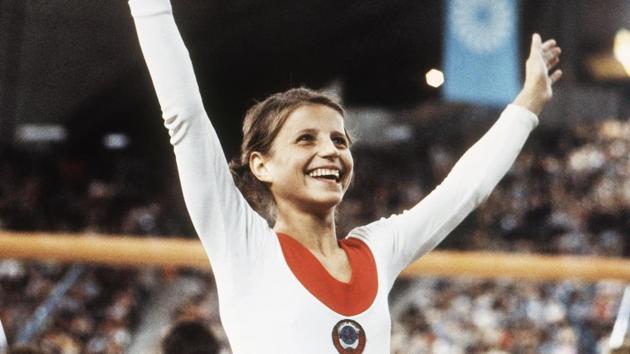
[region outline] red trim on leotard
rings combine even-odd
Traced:
[[[340,281],[331,276],[312,253],[295,239],[287,235],[278,233],[278,238],[287,264],[295,276],[306,289],[320,301],[332,310],[344,316],[352,316],[362,313],[370,307],[376,297],[378,286],[376,265],[372,254],[368,246],[360,240],[355,238],[348,238],[341,240],[339,244],[347,254],[352,272],[350,281],[346,283]]]

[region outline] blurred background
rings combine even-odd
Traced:
[[[238,152],[242,116],[248,107],[273,93],[301,85],[338,94],[348,111],[348,125],[357,142],[353,149],[358,175],[339,212],[340,237],[353,227],[410,208],[443,179],[460,155],[484,133],[519,90],[532,32],[557,40],[563,50],[561,66],[564,76],[517,162],[489,199],[447,238],[440,250],[481,251],[610,257],[628,260],[630,252],[630,3],[624,0],[519,0],[332,1],[172,0],[175,17],[193,61],[204,103],[229,159]],[[168,137],[125,1],[0,0],[0,228],[5,232],[102,234],[196,238],[182,200]],[[9,345],[30,341],[53,353],[152,353],[164,332],[178,319],[193,318],[208,324],[230,353],[219,321],[214,282],[209,271],[176,267],[130,267],[6,257],[0,260],[0,317]],[[392,353],[609,353],[611,334],[627,280],[518,280],[504,277],[483,279],[424,277],[403,278],[392,291]]]

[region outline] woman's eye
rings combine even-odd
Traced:
[[[297,142],[309,142],[314,140],[314,138],[313,136],[308,134],[305,134],[298,137]]]
[[[342,137],[335,137],[337,138],[333,138],[333,142],[337,145],[344,146],[344,147],[349,145],[346,139]]]

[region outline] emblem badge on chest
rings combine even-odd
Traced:
[[[332,338],[334,346],[340,354],[360,354],[364,351],[367,340],[365,331],[359,323],[353,320],[345,319],[340,321],[333,327],[332,334]]]

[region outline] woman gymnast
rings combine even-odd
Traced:
[[[389,349],[391,323],[387,295],[402,269],[431,250],[477,206],[485,199],[512,164],[538,120],[537,116],[552,96],[552,86],[561,76],[560,70],[550,71],[559,61],[560,50],[552,39],[543,43],[539,35],[533,35],[523,89],[487,133],[464,154],[443,182],[411,210],[352,229],[345,238],[338,240],[335,228],[335,212],[352,180],[353,168],[350,139],[344,127],[344,111],[337,101],[325,95],[301,88],[274,95],[250,108],[244,120],[242,151],[233,166],[247,199],[237,187],[215,132],[205,112],[189,56],[175,24],[169,0],[131,0],[130,5],[141,47],[158,97],[174,151],[185,202],[195,228],[209,257],[217,284],[221,318],[234,353],[387,353]]]

